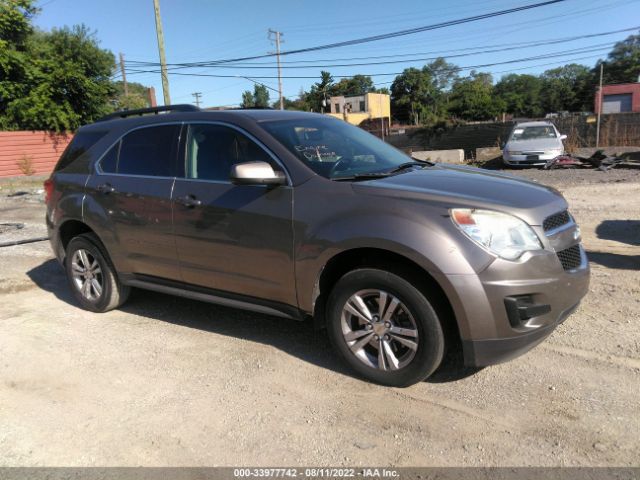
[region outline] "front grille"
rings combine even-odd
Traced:
[[[579,245],[575,245],[561,251],[557,252],[558,259],[559,259],[565,271],[569,270],[574,269],[580,266],[581,262],[581,254]]]
[[[546,218],[543,222],[543,227],[544,231],[552,230],[568,223],[572,220],[567,210],[566,210],[550,216]]]

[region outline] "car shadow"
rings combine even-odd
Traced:
[[[587,251],[587,256],[590,262],[598,264],[611,269],[630,270],[640,270],[640,255],[626,255],[615,253]]]
[[[603,220],[596,228],[596,236],[601,239],[611,240],[631,245],[640,246],[640,220]]]
[[[603,220],[596,228],[595,232],[598,238],[606,240],[610,240],[634,246],[640,246],[640,220]],[[612,269],[633,270],[640,270],[640,254],[636,255],[626,255],[618,253],[595,251],[588,251],[587,255],[590,261]]]
[[[133,289],[130,299],[118,310],[136,315],[177,325],[273,346],[305,361],[350,377],[359,378],[337,358],[325,332],[316,330],[311,321],[302,322],[275,317],[144,290]],[[26,272],[31,280],[40,288],[53,294],[60,300],[74,306],[77,305],[69,289],[64,270],[55,260],[50,260]],[[478,370],[462,368],[461,355],[447,355],[440,368],[426,381],[436,383],[450,382],[466,378]]]

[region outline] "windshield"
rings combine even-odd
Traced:
[[[365,131],[340,120],[319,116],[315,118],[303,118],[291,120],[271,121],[260,123],[263,127],[292,153],[318,174],[326,178],[335,179],[354,177],[390,171],[412,160],[409,156],[382,141]]]
[[[544,126],[535,126],[515,128],[511,136],[511,140],[530,140],[534,139],[555,138],[557,137],[554,127],[550,125]]]

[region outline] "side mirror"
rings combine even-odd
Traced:
[[[561,134],[563,135],[559,135],[561,136],[559,137],[561,141],[565,140],[567,139],[567,135],[565,134]]]
[[[253,162],[246,162],[237,164],[232,166],[230,174],[231,182],[237,185],[269,185],[274,186],[286,184],[286,177],[280,172],[275,172],[269,163],[258,161]]]
[[[503,150],[504,150],[505,146],[506,146],[506,142],[502,142],[500,145],[500,149]]]

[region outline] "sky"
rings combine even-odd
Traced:
[[[598,58],[605,58],[612,45],[639,30],[589,38],[564,40],[571,37],[622,30],[640,26],[640,0],[566,0],[561,3],[459,25],[357,45],[282,56],[282,62],[307,62],[283,65],[283,77],[314,77],[312,78],[283,78],[283,95],[292,98],[318,80],[320,70],[329,70],[335,78],[357,74],[370,74],[378,87],[389,87],[394,75],[409,67],[421,67],[433,57],[441,56],[462,67],[504,63],[477,69],[494,74],[494,81],[508,73],[537,73],[572,62],[593,66]],[[536,3],[542,0],[324,0],[320,1],[296,0],[160,0],[167,63],[189,63],[261,55],[276,50],[266,33],[269,28],[283,32],[282,52],[430,25]],[[102,48],[124,54],[127,70],[158,70],[154,67],[136,67],[134,61],[158,63],[159,59],[152,0],[42,0],[37,4],[42,10],[35,19],[36,26],[44,30],[83,23],[95,32]],[[275,56],[245,62],[241,65],[175,69],[169,77],[172,104],[194,102],[193,92],[202,92],[202,106],[238,106],[243,90],[252,90],[256,80],[277,91],[277,74]],[[160,73],[129,73],[127,80],[155,87],[159,105],[163,103]],[[326,66],[371,62],[396,62],[372,65]],[[224,75],[228,77],[187,76],[176,73],[196,73],[202,75]],[[270,90],[271,100],[277,100],[278,92]],[[547,54],[557,56],[541,59],[531,58]],[[470,70],[461,70],[460,75],[467,75]],[[539,44],[562,39],[554,44]]]

